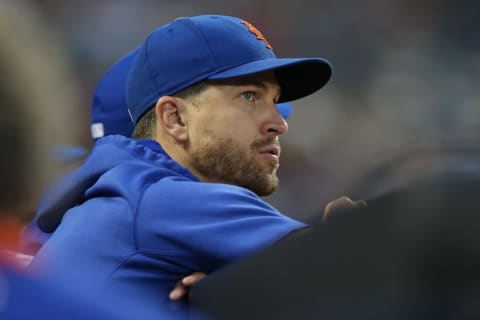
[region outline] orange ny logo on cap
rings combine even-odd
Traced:
[[[243,24],[247,27],[249,31],[255,35],[257,39],[263,41],[266,45],[268,49],[272,49],[271,45],[269,43],[260,31],[256,28],[250,23],[244,20],[242,20],[242,24]]]

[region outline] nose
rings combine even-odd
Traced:
[[[276,106],[277,105],[272,105],[268,112],[268,116],[267,120],[264,125],[264,130],[266,134],[270,135],[279,136],[287,132],[288,130],[288,124]]]

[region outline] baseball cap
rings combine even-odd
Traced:
[[[155,29],[138,49],[138,54],[134,60],[128,76],[126,93],[127,105],[134,123],[138,122],[142,115],[155,104],[159,97],[173,94],[203,80],[216,80],[240,77],[274,69],[282,90],[279,102],[287,102],[304,97],[322,88],[329,81],[332,71],[330,63],[322,58],[277,58],[265,37],[249,22],[236,17],[217,15],[199,15],[201,16],[179,18],[170,23]]]
[[[125,97],[125,90],[128,72],[135,56],[137,51],[133,50],[118,60],[115,64],[110,67],[98,83],[93,96],[91,108],[91,133],[93,139],[97,139],[107,135],[116,134],[130,137],[133,131],[134,126],[127,109]]]
[[[127,109],[125,98],[125,91],[127,75],[136,53],[136,50],[130,52],[117,61],[114,65],[110,67],[98,83],[93,96],[91,107],[91,134],[93,139],[97,139],[110,134],[118,134],[126,136],[131,136],[134,126]],[[55,162],[60,163],[71,163],[80,159],[87,153],[87,149],[81,146],[67,145],[55,145],[50,148]]]

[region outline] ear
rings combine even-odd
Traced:
[[[160,130],[170,136],[175,140],[182,143],[188,140],[188,135],[185,111],[185,105],[182,99],[169,96],[162,96],[157,102],[155,106],[155,110],[157,121],[157,130]]]

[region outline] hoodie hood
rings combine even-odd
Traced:
[[[51,233],[57,228],[66,212],[71,208],[84,202],[87,198],[88,190],[97,183],[100,177],[110,170],[130,160],[134,160],[141,158],[153,164],[158,164],[161,168],[174,171],[193,180],[199,180],[186,169],[170,158],[157,142],[153,140],[136,140],[117,135],[111,135],[97,140],[90,154],[82,165],[78,168],[65,176],[56,184],[43,195],[36,213],[37,224],[40,230],[47,233]]]

